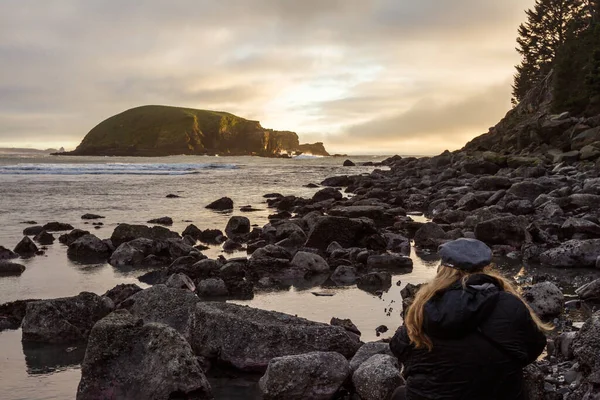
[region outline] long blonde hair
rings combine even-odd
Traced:
[[[405,316],[405,324],[411,343],[417,348],[427,348],[430,352],[433,348],[432,340],[425,333],[423,329],[424,315],[424,307],[426,303],[438,293],[444,291],[460,280],[463,286],[466,287],[466,282],[471,273],[443,266],[441,266],[435,278],[429,283],[425,285],[418,291],[412,304],[409,308]],[[528,309],[532,319],[540,330],[546,332],[550,331],[554,328],[549,324],[543,322],[523,299],[511,282],[499,274],[491,270],[491,267],[486,267],[483,271],[477,273],[483,273],[496,279],[500,288],[504,291],[512,294],[521,300]]]

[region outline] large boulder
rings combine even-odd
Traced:
[[[362,364],[373,356],[377,354],[381,354],[386,355],[393,357],[394,356],[390,348],[389,343],[381,342],[368,342],[361,346],[350,362],[350,368],[352,372],[356,371]]]
[[[525,242],[528,237],[528,235],[523,223],[518,217],[509,216],[490,219],[479,223],[475,227],[475,238],[484,242],[489,245],[498,244],[502,245],[505,244],[520,248],[521,245]]]
[[[600,384],[600,312],[596,312],[583,326],[573,343],[573,351],[576,358],[582,368],[586,373],[583,383],[590,393],[598,393],[597,389]],[[595,399],[590,396],[589,399]]]
[[[346,332],[343,328],[315,322],[285,314],[226,303],[202,302],[196,305],[195,316],[195,326],[191,342],[196,354],[210,358],[215,358],[238,369],[252,371],[264,371],[271,360],[276,357],[301,354],[314,351],[331,351],[340,353],[347,358],[352,357],[360,346],[358,338]]]
[[[119,399],[128,400],[146,399],[151,400],[180,399],[208,400],[213,398],[210,385],[188,342],[175,330],[165,325],[156,323],[147,323],[133,316],[125,310],[119,310],[102,319],[93,327],[82,365],[81,378],[77,393],[77,400]]]
[[[507,193],[514,196],[518,198],[525,199],[529,200],[533,202],[538,196],[548,191],[545,187],[533,181],[523,181],[515,184],[511,186]]]
[[[38,301],[36,300],[19,300],[7,303],[0,304],[0,332],[7,329],[18,329],[21,325],[23,319],[26,313],[27,303],[31,301]]]
[[[59,242],[68,246],[70,245],[78,239],[86,235],[87,235],[91,234],[89,233],[91,232],[78,229],[74,229],[68,233],[59,236]]]
[[[18,254],[2,246],[0,246],[0,260],[8,260],[18,258],[19,256]]]
[[[14,253],[16,253],[25,258],[30,257],[34,255],[38,252],[38,249],[34,242],[26,235],[16,246],[14,249]]]
[[[167,325],[175,329],[187,339],[191,338],[191,330],[193,326],[193,321],[194,311],[196,303],[200,301],[198,297],[188,290],[171,288],[161,284],[138,292],[128,298],[124,305],[134,316],[141,318],[146,322],[155,322]]]
[[[510,179],[504,176],[484,176],[475,181],[473,185],[473,189],[480,191],[494,191],[511,188],[512,184]]]
[[[250,221],[247,217],[239,216],[232,216],[229,220],[225,229],[226,235],[231,238],[233,238],[244,235],[249,233],[251,227]]]
[[[306,247],[316,248],[320,250],[325,251],[330,244],[335,241],[345,248],[352,247],[360,247],[361,240],[370,235],[376,233],[376,231],[373,225],[361,220],[342,217],[325,216],[317,218],[312,228],[309,232]]]
[[[598,256],[600,256],[600,239],[593,239],[591,240],[571,240],[563,243],[559,246],[544,252],[540,256],[540,260],[543,265],[555,267],[595,267]]]
[[[49,245],[53,244],[55,240],[54,236],[46,231],[42,231],[34,237],[34,241],[40,244],[41,245]]]
[[[230,295],[226,284],[223,279],[219,278],[209,278],[198,282],[196,292],[201,298],[205,298],[224,297]]]
[[[94,324],[113,310],[115,304],[108,298],[87,292],[82,292],[78,296],[27,302],[26,313],[22,323],[22,341],[27,342],[60,343],[74,343],[86,340]]]
[[[201,254],[197,249],[185,243],[180,239],[154,240],[143,238],[139,238],[122,244],[111,254],[109,263],[115,267],[130,266],[139,267],[137,266],[169,265],[180,257],[191,256],[195,257],[199,260],[206,257]],[[171,271],[174,273],[183,271]]]
[[[223,197],[213,202],[206,206],[207,209],[215,210],[220,211],[232,210],[234,206],[234,204],[233,200],[227,197]]]
[[[360,365],[352,375],[352,381],[357,392],[360,396],[362,400],[385,400],[389,399],[396,388],[404,384],[404,381],[400,373],[398,362],[396,358],[385,354],[376,354],[371,357]]]
[[[142,288],[135,284],[120,284],[107,291],[103,296],[109,298],[114,302],[115,308],[119,308],[119,305],[127,299],[136,293],[142,290]]]
[[[312,352],[304,354],[279,357],[275,358],[270,361],[266,372],[259,382],[259,386],[265,400],[328,400],[332,398],[345,381],[349,373],[348,361],[341,354],[333,352]]]
[[[583,300],[600,300],[600,278],[591,282],[580,287],[576,290],[576,294]]]
[[[107,260],[111,253],[111,249],[106,243],[94,235],[89,234],[81,237],[75,241],[68,247],[67,254],[70,259],[81,262],[94,262]]]
[[[315,202],[319,202],[331,199],[336,200],[341,200],[343,197],[342,193],[338,190],[334,188],[328,187],[326,187],[316,192],[313,197],[313,201]]]
[[[542,318],[555,316],[562,313],[564,306],[564,296],[561,290],[556,285],[551,282],[544,282],[538,283],[524,289],[523,294],[524,299],[528,302],[532,309]]]
[[[416,247],[426,248],[430,248],[437,249],[438,246],[448,240],[448,236],[444,230],[440,226],[433,222],[429,222],[424,224],[416,231],[414,239]]]
[[[25,271],[26,267],[20,264],[7,261],[3,260],[0,260],[0,277],[5,276],[19,276]]]
[[[114,246],[117,247],[123,243],[131,241],[139,238],[143,238],[155,240],[174,239],[180,238],[179,234],[161,226],[156,226],[150,227],[142,225],[119,224],[112,233],[111,240]]]
[[[291,262],[291,267],[297,269],[315,273],[322,273],[329,272],[330,268],[328,264],[320,255],[313,253],[299,251],[295,255]]]

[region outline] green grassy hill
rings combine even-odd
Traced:
[[[77,155],[140,156],[161,156],[183,154],[259,155],[264,156],[273,156],[285,151],[290,152],[299,150],[300,146],[297,134],[293,132],[283,132],[264,129],[259,122],[245,119],[229,113],[176,107],[151,105],[131,109],[107,119],[92,129],[74,151],[68,154]]]

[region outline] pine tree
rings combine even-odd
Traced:
[[[513,104],[520,102],[530,89],[550,72],[558,50],[568,38],[585,29],[589,21],[589,2],[585,0],[536,0],[534,8],[526,11],[528,21],[519,27],[517,41],[518,45],[517,50],[522,57],[521,63],[516,67],[517,71],[514,79],[513,92]]]

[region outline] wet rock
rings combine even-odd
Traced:
[[[523,181],[515,184],[511,186],[507,193],[519,198],[529,200],[533,202],[538,196],[542,194],[547,192],[547,189],[543,186],[535,182],[531,181]]]
[[[65,231],[69,231],[75,229],[72,225],[64,223],[56,222],[51,222],[49,223],[48,223],[43,226],[43,230],[52,232]]]
[[[526,241],[528,235],[522,222],[519,218],[512,216],[508,216],[504,217],[494,218],[478,223],[475,227],[475,238],[484,242],[489,245],[494,244],[504,244],[511,245],[518,248]]]
[[[193,332],[192,345],[197,355],[210,358],[215,358],[238,369],[252,371],[264,371],[271,360],[276,357],[301,354],[315,351],[338,352],[347,358],[352,357],[360,346],[358,339],[353,335],[347,333],[343,328],[315,322],[285,314],[225,303],[210,302],[197,304],[195,313],[196,325]],[[283,338],[295,338],[292,340],[280,340]]]
[[[535,312],[542,318],[554,316],[561,314],[563,310],[564,300],[564,296],[561,290],[556,285],[551,282],[546,281],[546,282],[537,283],[530,287],[524,288],[523,293],[524,298]]]
[[[344,161],[343,166],[346,167],[351,167],[356,166],[356,164],[350,160],[348,160],[348,159]]]
[[[189,224],[182,233],[182,236],[190,236],[199,241],[202,235],[202,231],[195,225],[193,224]]]
[[[164,285],[160,284],[136,293],[130,297],[123,303],[123,307],[127,308],[135,317],[142,318],[146,323],[153,322],[167,325],[175,329],[187,339],[189,339],[193,328],[193,312],[195,304],[201,300],[188,290],[171,288]]]
[[[240,207],[240,211],[243,212],[252,212],[261,211],[261,209],[259,209],[255,208],[250,205],[248,205]]]
[[[290,260],[292,259],[292,254],[286,249],[280,246],[274,245],[268,245],[258,249],[252,254],[252,258],[274,258]]]
[[[331,199],[336,200],[341,200],[343,197],[342,193],[338,190],[334,188],[328,187],[327,187],[320,190],[314,194],[313,198],[312,198],[314,202],[319,202]]]
[[[19,328],[25,315],[27,303],[31,301],[38,301],[36,300],[19,300],[3,304],[0,304],[0,333],[4,330],[9,329],[13,330]]]
[[[373,272],[362,276],[358,278],[357,287],[362,290],[372,293],[381,290],[386,290],[390,288],[392,284],[392,275],[388,272]]]
[[[171,198],[169,199],[177,198],[181,198],[181,196],[174,194],[169,194],[165,196],[167,197],[165,198]]]
[[[591,240],[571,240],[563,243],[559,246],[545,252],[540,255],[540,260],[543,265],[555,267],[595,267],[597,258],[600,254],[600,239],[593,239]]]
[[[362,217],[369,218],[375,221],[383,221],[385,214],[385,208],[381,206],[355,205],[354,206],[340,207],[336,207],[329,210],[329,215],[336,216],[351,218],[360,218]]]
[[[210,244],[218,244],[222,243],[226,241],[226,239],[221,231],[216,229],[208,229],[203,231],[199,238],[199,240],[205,243]]]
[[[392,252],[398,253],[408,257],[411,253],[411,246],[410,239],[402,235],[388,232],[383,235],[386,241],[387,245],[386,249]]]
[[[43,226],[30,226],[32,227],[28,227],[23,230],[23,235],[28,236],[34,236],[44,231],[44,230]]]
[[[596,238],[600,237],[600,226],[588,220],[580,218],[568,218],[561,227],[561,230],[564,236],[568,238],[572,238],[576,235],[582,236],[582,235],[588,238]]]
[[[311,352],[305,354],[293,355],[273,358],[269,363],[266,372],[259,382],[259,386],[265,400],[303,400],[307,399],[320,400],[329,400],[333,397],[349,375],[348,361],[341,354],[333,352]]]
[[[53,235],[45,231],[42,231],[34,237],[34,241],[40,244],[41,245],[49,245],[53,244],[55,239]]]
[[[14,250],[14,252],[25,258],[30,257],[36,254],[39,250],[33,241],[26,235],[17,245]]]
[[[341,319],[333,317],[330,322],[330,325],[335,326],[339,326],[343,328],[347,331],[352,333],[355,334],[360,337],[361,336],[361,332],[360,331],[353,322],[349,319]]]
[[[589,393],[594,393],[595,388],[600,382],[600,312],[596,312],[593,316],[586,321],[573,343],[573,351],[577,360],[581,366],[583,371],[587,371],[584,377],[583,386],[589,389]]]
[[[414,301],[414,299],[418,291],[423,285],[423,284],[416,285],[409,283],[401,290],[402,304],[403,309],[402,313],[404,316],[410,306]]]
[[[299,251],[295,255],[291,262],[291,266],[296,269],[308,271],[318,274],[318,273],[322,273],[329,272],[330,270],[328,263],[320,256],[317,254],[307,252]]]
[[[26,267],[20,264],[4,260],[0,260],[0,277],[5,276],[19,276],[25,271]]]
[[[224,297],[229,295],[229,292],[227,286],[224,281],[220,278],[210,278],[198,282],[197,289],[197,293],[201,298],[205,298]]]
[[[178,399],[213,399],[210,385],[189,345],[179,333],[166,325],[154,323],[145,323],[122,309],[97,322],[92,331],[82,366],[82,374],[77,393],[77,400],[116,399],[130,400],[145,399],[151,400]]]
[[[165,216],[166,217],[162,217],[154,219],[147,221],[147,223],[164,225],[169,226],[173,224],[173,222],[172,218]]]
[[[19,256],[18,254],[2,246],[0,246],[0,261],[4,260],[8,260],[18,258]]]
[[[344,187],[349,186],[354,182],[353,178],[346,175],[342,176],[339,176],[329,177],[322,181],[321,184],[322,186],[335,187]]]
[[[68,246],[70,245],[78,239],[86,235],[87,235],[91,234],[89,233],[91,232],[78,229],[75,229],[70,232],[59,236],[59,242],[64,244]]]
[[[379,269],[387,270],[400,271],[404,273],[408,273],[412,271],[413,266],[413,262],[411,258],[400,255],[392,254],[383,254],[379,255],[372,255],[368,257],[367,261],[367,265],[369,269],[381,270]]]
[[[371,357],[360,365],[352,375],[352,381],[357,392],[363,400],[384,400],[389,399],[396,388],[403,385],[404,381],[400,374],[398,362],[395,358],[388,355],[380,354],[376,354]]]
[[[119,224],[112,233],[111,240],[114,246],[118,247],[122,244],[133,240],[142,238],[156,240],[177,239],[181,238],[179,234],[161,226],[156,226],[150,227],[143,225],[139,225]]]
[[[567,360],[571,360],[573,357],[573,344],[575,339],[577,335],[577,332],[563,332],[555,339],[554,343],[556,350],[557,355]]]
[[[81,219],[86,220],[104,219],[105,217],[100,215],[88,213],[87,213],[83,215],[82,214]]]
[[[351,360],[350,363],[350,369],[352,373],[358,369],[362,364],[373,356],[379,354],[394,357],[393,353],[392,353],[390,348],[389,343],[381,342],[368,342],[361,346],[360,348]]]
[[[171,288],[188,290],[191,292],[196,292],[196,287],[193,281],[186,275],[182,273],[171,274],[166,283],[166,286]]]
[[[236,251],[241,250],[243,249],[243,245],[231,239],[228,239],[223,245],[222,247],[224,252],[227,253],[232,253]]]
[[[591,282],[580,287],[576,290],[576,294],[583,300],[600,300],[600,278]]]
[[[114,304],[109,298],[101,297],[95,294],[87,292],[82,292],[78,296],[28,302],[22,324],[22,341],[27,342],[60,343],[73,343],[86,340],[94,324],[113,310]]]
[[[115,306],[115,308],[119,308],[121,303],[133,295],[142,290],[142,288],[135,284],[120,284],[107,291],[103,296],[108,298],[112,300]]]
[[[509,178],[502,176],[486,176],[480,178],[473,184],[473,188],[478,191],[496,191],[509,188],[513,185]]]
[[[441,244],[448,240],[448,237],[445,231],[438,225],[432,222],[430,222],[423,225],[416,231],[414,239],[416,247],[427,248],[437,248]]]
[[[324,250],[334,241],[338,242],[341,246],[346,248],[351,247],[360,247],[360,243],[365,237],[376,233],[375,227],[365,221],[340,217],[324,216],[326,217],[319,217],[310,231],[305,246]]]
[[[340,286],[353,285],[358,279],[358,275],[356,270],[354,267],[346,265],[340,265],[335,269],[330,278],[333,282]]]
[[[103,261],[109,258],[111,252],[109,246],[103,241],[92,234],[83,236],[72,243],[67,250],[67,254],[70,259],[81,262],[94,262]]]
[[[232,216],[229,220],[225,229],[225,232],[229,238],[233,238],[241,236],[250,233],[250,221],[247,217],[239,216]]]
[[[206,206],[207,209],[223,211],[228,210],[232,210],[234,206],[233,200],[227,197],[223,197],[223,198],[217,200],[213,202]]]

